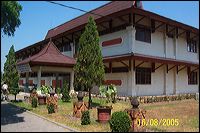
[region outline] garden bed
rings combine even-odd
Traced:
[[[147,116],[146,114],[147,119],[178,119],[179,121],[179,126],[147,126],[147,130],[164,131],[198,131],[199,129],[199,104],[196,100],[192,99],[187,99],[185,100],[172,101],[166,102],[162,102],[147,104],[142,104],[138,107],[143,108],[147,111]],[[33,112],[37,114],[41,115],[52,120],[66,125],[77,130],[87,132],[87,131],[91,132],[95,132],[100,131],[110,132],[110,128],[108,123],[104,124],[99,123],[95,120],[97,120],[97,111],[96,107],[100,105],[100,99],[98,98],[92,98],[93,102],[93,107],[90,111],[91,123],[90,125],[81,125],[81,119],[76,118],[72,117],[73,113],[73,101],[72,99],[70,103],[65,103],[61,101],[58,102],[58,106],[59,110],[57,113],[52,114],[48,114],[47,110],[46,105],[41,105],[36,108],[31,109],[31,106],[28,105],[28,103],[12,103],[18,106],[27,107]],[[127,102],[123,101],[117,101],[117,103],[113,104],[113,108],[111,113],[115,112],[116,111],[124,111],[125,108],[131,108],[131,106],[129,100]],[[88,101],[88,97],[84,97],[84,101]]]

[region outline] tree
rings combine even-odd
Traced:
[[[104,80],[104,76],[105,74],[103,61],[101,49],[99,45],[99,35],[98,33],[96,24],[93,18],[89,16],[89,20],[87,26],[86,24],[85,30],[81,36],[79,40],[79,46],[77,54],[77,62],[75,66],[74,65],[75,77],[75,87],[81,87],[81,90],[85,89],[86,87],[89,92],[89,109],[91,106],[91,90],[94,85],[100,86],[101,85],[103,80]]]
[[[5,62],[4,66],[4,70],[3,79],[6,83],[8,86],[8,90],[9,90],[11,94],[15,95],[15,102],[16,100],[16,96],[19,92],[20,90],[18,84],[19,79],[19,75],[16,67],[16,60],[15,55],[14,46],[12,45],[7,56],[6,62]]]
[[[67,83],[66,80],[64,80],[62,94],[62,101],[65,102],[69,102],[70,101],[69,88]]]
[[[20,16],[20,11],[22,10],[22,6],[16,1],[1,1],[1,32],[2,30],[4,34],[10,36],[14,36],[15,29],[21,24],[21,22],[19,18]]]
[[[2,83],[2,77],[3,75],[1,70],[1,72],[1,85]]]

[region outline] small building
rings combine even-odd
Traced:
[[[125,96],[164,95],[187,93],[198,93],[199,91],[199,29],[193,27],[142,9],[141,1],[140,3],[132,1],[113,1],[91,11],[95,14],[87,13],[49,30],[44,40],[41,41],[15,52],[18,60],[18,69],[21,73],[21,77],[19,81],[20,85],[27,84],[25,85],[36,84],[38,87],[42,85],[47,85],[55,87],[62,87],[63,81],[67,80],[71,90],[75,89],[73,88],[74,73],[72,68],[76,61],[76,54],[79,46],[78,41],[88,20],[88,16],[93,16],[97,25],[100,37],[100,46],[101,46],[106,75],[105,76],[105,84],[116,84],[118,91],[118,95]]]

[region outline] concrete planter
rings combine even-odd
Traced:
[[[46,103],[46,96],[38,96],[38,101],[39,105],[45,105]]]
[[[112,107],[108,106],[99,106],[101,107],[97,107],[98,121],[98,122],[102,123],[106,123],[110,120],[111,116],[111,111]]]

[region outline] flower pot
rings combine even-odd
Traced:
[[[82,102],[83,101],[84,93],[81,91],[79,91],[77,97],[79,102]]]
[[[107,123],[110,119],[111,115],[111,111],[112,107],[108,106],[101,106],[97,108],[98,118],[98,122],[103,123]]]
[[[46,103],[46,96],[38,96],[38,101],[39,105],[45,105]]]

